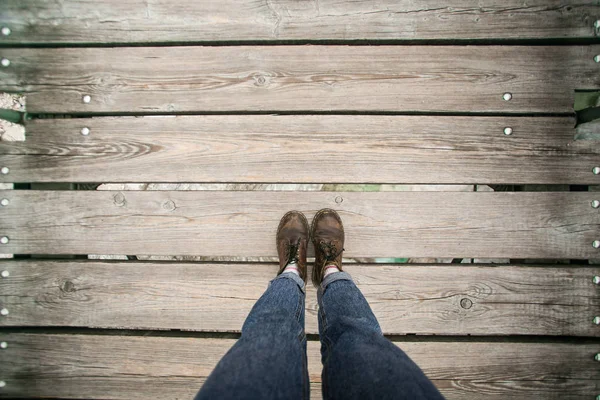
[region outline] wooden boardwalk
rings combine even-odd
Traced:
[[[28,115],[25,141],[0,141],[0,184],[14,184],[15,190],[0,190],[0,253],[14,255],[0,263],[0,398],[121,399],[191,399],[219,359],[233,345],[248,312],[276,272],[274,236],[278,220],[287,210],[300,209],[310,218],[320,207],[336,208],[346,224],[348,268],[381,323],[383,331],[419,364],[449,400],[492,399],[594,399],[600,391],[600,124],[586,122],[573,110],[578,93],[600,91],[600,6],[594,0],[418,1],[181,0],[60,1],[6,0],[0,7],[0,91],[26,93]],[[63,190],[138,182],[170,184],[324,184],[346,190],[117,190]],[[311,286],[307,291],[308,356],[312,398],[321,397],[316,292]],[[384,191],[410,184],[412,188],[446,184],[444,191]],[[97,255],[121,255],[120,260],[92,260]],[[378,191],[350,191],[354,186],[375,187]],[[489,185],[497,191],[477,192],[479,185]]]

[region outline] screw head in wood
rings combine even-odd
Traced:
[[[596,209],[600,207],[600,200],[594,200],[591,202],[591,206]]]
[[[0,348],[2,349],[6,349],[8,346],[7,342],[0,342]]]
[[[4,308],[3,307],[0,311],[0,315],[5,316],[7,316],[9,313],[8,309]]]
[[[593,283],[597,285],[600,285],[600,276],[594,276],[593,279]]]
[[[0,63],[3,67],[7,67],[10,66],[10,60],[6,58],[2,58],[0,62]]]
[[[598,175],[600,174],[600,167],[594,167],[592,170],[593,174]]]
[[[594,55],[594,60],[596,63],[600,63],[600,55],[596,55],[595,57]]]
[[[504,93],[503,98],[506,101],[510,101],[512,98],[512,94],[508,92],[506,93]]]
[[[594,23],[594,27],[597,29],[600,29],[600,20],[596,20]]]
[[[5,206],[9,205],[9,200],[5,198],[4,198],[0,200],[0,204],[1,206]]]
[[[600,248],[600,240],[595,240],[592,244],[593,247],[597,249]]]
[[[6,236],[4,236],[0,238],[0,242],[1,244],[5,244],[9,243],[9,238]]]
[[[599,325],[600,325],[600,317],[596,316],[595,318],[594,316],[593,322],[594,324]]]
[[[8,278],[10,275],[9,271],[7,270],[5,270],[1,272],[1,276],[4,278]]]
[[[11,29],[8,27],[2,27],[1,30],[2,35],[7,36],[9,36],[11,33]]]
[[[340,204],[343,202],[343,197],[341,196],[337,196],[335,199],[335,203]]]
[[[0,173],[2,173],[4,175],[8,174],[10,171],[11,170],[7,167],[3,167],[0,169]]]
[[[81,130],[81,134],[85,136],[89,135],[90,133],[90,129],[87,127],[83,127]]]
[[[6,382],[4,381],[0,381],[0,388],[4,388],[6,386]]]
[[[504,134],[508,136],[508,135],[512,135],[513,131],[513,128],[509,127],[505,127],[507,128],[504,128]]]
[[[89,95],[84,95],[82,98],[83,103],[87,103],[86,104],[91,102],[91,96]]]

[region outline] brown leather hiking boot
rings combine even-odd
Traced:
[[[343,225],[340,217],[336,211],[331,209],[322,209],[313,218],[311,229],[311,235],[315,250],[315,264],[313,269],[312,278],[313,284],[318,287],[322,282],[326,266],[331,265],[335,265],[342,272],[342,256],[345,237]]]
[[[295,211],[290,211],[283,216],[279,225],[276,236],[276,243],[279,259],[280,268],[278,274],[281,274],[287,265],[291,263],[297,263],[300,277],[306,282],[307,274],[306,260],[309,235],[309,227],[306,217],[301,212]]]

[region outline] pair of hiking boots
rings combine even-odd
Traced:
[[[306,217],[301,212],[291,211],[285,214],[280,221],[276,236],[276,243],[279,257],[280,267],[278,274],[282,273],[287,265],[295,263],[298,267],[299,276],[306,282],[307,278],[307,250],[309,238],[312,238],[315,250],[315,262],[312,275],[313,284],[318,287],[323,279],[326,267],[335,265],[342,272],[342,257],[344,242],[344,231],[341,219],[337,212],[331,209],[322,209],[314,216],[310,230]]]

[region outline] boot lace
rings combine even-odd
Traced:
[[[324,255],[325,259],[324,260],[324,267],[328,262],[332,262],[344,251],[343,247],[342,249],[338,251],[335,245],[331,242],[326,242],[322,241],[318,244],[320,249]]]
[[[288,252],[288,257],[286,265],[293,264],[298,264],[299,258],[300,239],[298,239],[296,243],[291,243],[290,241]]]

